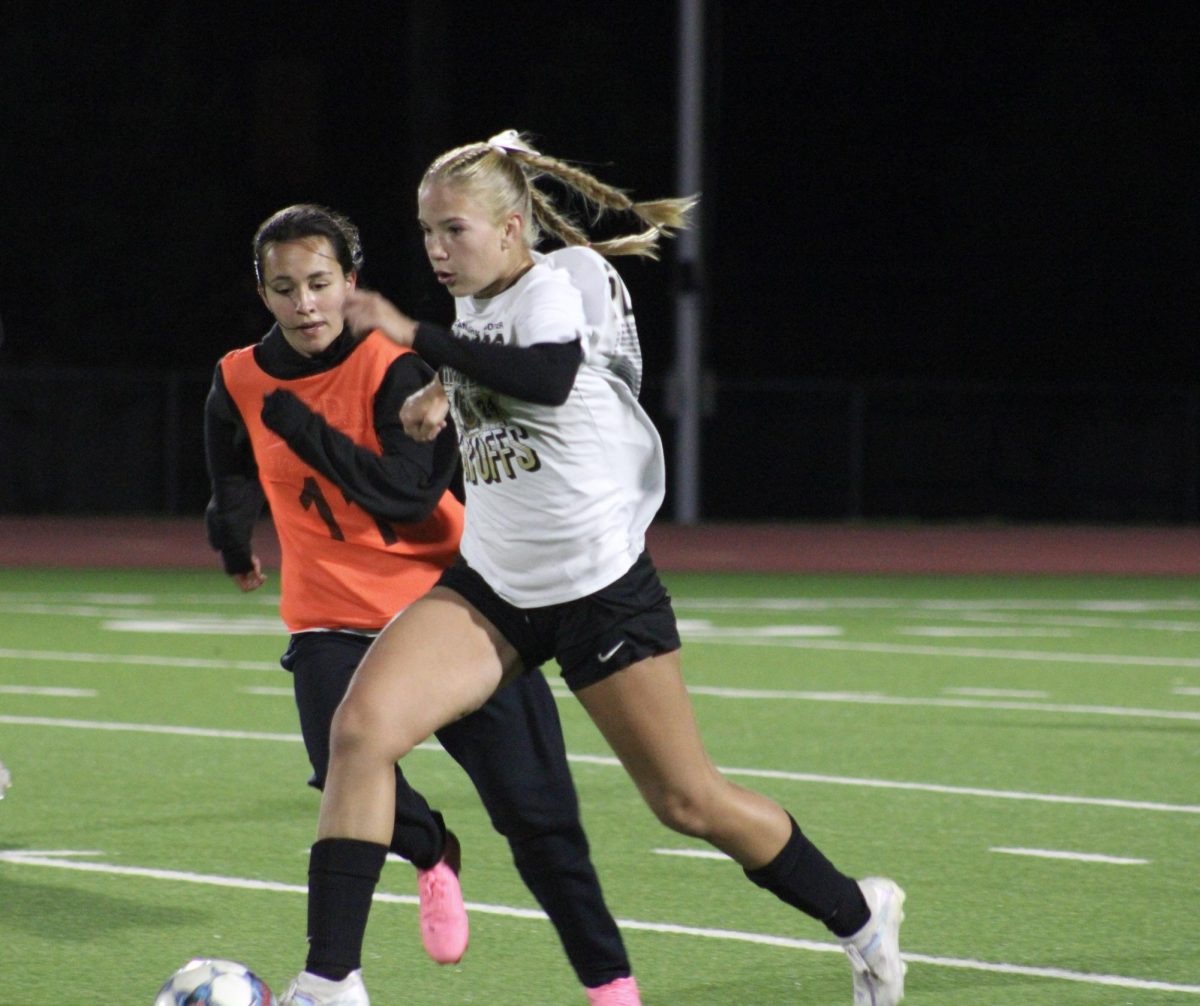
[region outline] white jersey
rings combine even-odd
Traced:
[[[660,436],[636,399],[641,379],[641,356],[628,291],[614,268],[599,254],[584,247],[568,247],[546,255],[534,253],[535,265],[512,286],[493,298],[456,297],[456,336],[518,346],[580,340],[584,357],[568,399],[562,406],[538,405],[498,393],[446,367],[441,373],[458,431],[467,501],[461,553],[501,597],[519,607],[536,607],[577,599],[604,587],[625,573],[644,549],[645,532],[664,497],[665,469]]]

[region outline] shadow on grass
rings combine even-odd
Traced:
[[[200,906],[181,906],[177,900],[168,906],[153,905],[147,898],[125,898],[98,892],[93,888],[76,889],[66,885],[34,882],[13,878],[10,871],[6,871],[0,882],[0,901],[6,931],[20,930],[31,936],[56,942],[83,943],[95,940],[98,933],[110,938],[114,932],[152,930],[193,926],[212,914]]]

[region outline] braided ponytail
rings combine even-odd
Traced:
[[[635,202],[626,192],[603,182],[583,168],[539,152],[530,143],[527,137],[514,130],[507,130],[484,141],[452,149],[435,159],[422,178],[421,188],[436,182],[469,185],[478,197],[492,208],[498,219],[512,212],[521,213],[526,223],[523,239],[530,248],[535,247],[544,233],[568,245],[588,245],[606,257],[634,255],[658,259],[660,239],[672,237],[674,232],[689,226],[689,213],[699,200],[696,196]],[[587,230],[556,204],[550,194],[535,185],[542,178],[550,178],[590,208],[593,225],[612,213],[635,217],[643,227],[639,231],[592,243]]]

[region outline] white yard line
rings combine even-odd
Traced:
[[[728,855],[717,850],[709,849],[679,849],[655,848],[651,852],[658,855],[688,858],[693,858],[726,861],[732,861]]]
[[[1103,854],[1009,847],[990,847],[989,852],[1031,857],[1115,865],[1147,865],[1150,861],[1145,859],[1120,857]],[[732,861],[729,856],[717,850],[677,848],[655,848],[651,850],[654,854],[673,857],[690,858],[723,861]]]
[[[1051,704],[969,698],[908,697],[844,691],[834,692],[730,688],[691,685],[688,690],[696,695],[745,700],[785,700],[941,708],[987,709],[1062,714],[1127,717],[1191,721],[1200,721],[1200,711],[1072,704]],[[159,667],[228,670],[278,671],[279,663],[272,661],[235,661],[159,656],[0,649],[0,660],[101,664],[130,667]],[[556,691],[566,693],[559,678],[551,676],[550,683]],[[1102,656],[1093,655],[1092,660],[1103,660]]]
[[[1100,599],[1074,598],[977,598],[817,597],[786,596],[751,598],[732,596],[697,597],[674,595],[671,602],[676,609],[728,611],[811,611],[893,609],[948,611],[1070,611],[1113,614],[1145,614],[1155,612],[1200,612],[1200,597]],[[238,606],[278,606],[279,593],[259,591],[248,597],[231,590],[226,592],[180,594],[112,593],[91,591],[59,592],[0,591],[0,605],[90,605],[100,607],[149,607],[155,604]]]
[[[301,885],[184,871],[112,864],[82,860],[76,857],[98,855],[94,852],[76,853],[65,851],[10,850],[0,852],[0,863],[12,866],[30,866],[230,888],[261,892],[307,895],[307,887]],[[961,958],[953,958],[905,952],[902,957],[911,964],[915,964],[1070,981],[1077,983],[1135,990],[1149,990],[1200,995],[1200,985],[1175,983],[1127,976],[1096,974],[1072,970]],[[697,938],[730,941],[814,952],[842,953],[841,947],[835,943],[740,931],[688,926],[629,919],[617,919],[621,929]],[[469,901],[466,905],[469,912],[512,918],[546,920],[545,914],[537,910]],[[416,896],[377,892],[374,897],[375,902],[413,906],[419,904]]]
[[[933,793],[947,795],[1086,806],[1169,813],[1200,814],[1200,805],[1172,804],[1150,801],[999,790],[928,783],[848,777],[765,769],[719,767],[724,775],[807,783],[823,784]],[[299,734],[288,734],[163,725],[0,715],[0,723],[9,725],[141,733],[222,739],[299,743],[302,739]],[[613,756],[568,754],[568,762],[619,768],[620,762]],[[419,744],[417,750],[442,751],[441,747],[435,743]]]
[[[94,698],[98,694],[96,690],[65,687],[13,685],[0,685],[0,694],[23,695],[45,697],[85,698]]]
[[[0,604],[0,615],[42,615],[60,618],[68,617],[109,619],[114,618],[157,620],[165,621],[194,619],[209,621],[224,617],[234,620],[241,618],[265,619],[269,617],[269,612],[249,611],[223,615],[211,612],[180,611],[172,612],[153,607],[139,608],[127,608],[122,606],[73,603],[26,603],[16,604]],[[276,613],[272,622],[277,630],[284,630]]]
[[[0,660],[98,664],[131,667],[160,667],[227,670],[275,671],[280,669],[279,661],[238,661],[201,658],[127,654],[113,654],[81,652],[0,648]]]
[[[1104,613],[1143,614],[1157,611],[1200,612],[1200,597],[1152,600],[1132,599],[1118,600],[997,598],[985,599],[934,598],[924,599],[877,597],[781,597],[767,598],[713,597],[709,598],[672,596],[672,605],[678,609],[710,611],[796,611],[883,610],[907,609],[937,611],[1074,611]]]
[[[101,624],[101,628],[106,631],[149,634],[282,637],[288,633],[280,618],[263,615],[242,615],[227,617],[209,615],[201,616],[184,615],[171,618],[155,616],[135,618],[105,619]]]
[[[992,847],[988,851],[996,853],[1030,857],[1116,865],[1147,865],[1150,861],[1145,859],[1122,857],[1103,854],[1015,847]]]
[[[1192,721],[1200,722],[1200,711],[1156,709],[1118,706],[1094,706],[1078,704],[1061,704],[981,699],[889,696],[871,693],[841,692],[813,692],[782,690],[760,690],[688,685],[690,694],[735,699],[786,700],[936,708],[982,709],[1062,714],[1070,714]]]
[[[913,644],[893,644],[816,639],[800,639],[709,636],[703,633],[684,634],[685,641],[696,645],[756,646],[898,655],[1004,660],[1045,663],[1077,663],[1095,665],[1200,668],[1200,658],[1168,657],[1007,649],[988,649],[976,647],[928,646]]]
[[[971,612],[962,614],[964,620],[977,622],[1000,623],[1016,623],[1054,627],[1112,629],[1127,630],[1132,629],[1169,632],[1200,632],[1200,621],[1178,621],[1144,620],[1108,617],[1052,616],[1020,614],[1015,615],[992,612]]]
[[[991,626],[987,627],[967,626],[920,626],[916,627],[905,627],[898,630],[899,635],[932,638],[1070,638],[1076,634],[1066,629],[1023,627]]]

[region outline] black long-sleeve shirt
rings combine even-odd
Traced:
[[[421,321],[417,327],[413,348],[434,367],[448,366],[468,376],[494,391],[536,404],[557,406],[566,402],[583,357],[580,339],[561,343],[547,342],[523,347],[462,338],[439,326]]]
[[[298,455],[371,515],[393,522],[420,522],[428,516],[456,476],[458,459],[453,430],[449,425],[433,444],[417,443],[404,433],[398,414],[404,400],[432,379],[432,370],[416,353],[400,355],[388,370],[374,397],[374,424],[382,449],[381,454],[360,446],[288,394],[268,404],[272,426]],[[234,574],[252,569],[251,537],[265,502],[246,425],[224,382],[218,365],[205,407],[205,450],[213,494],[205,513],[209,543],[221,553],[226,573]],[[275,325],[254,348],[254,360],[267,374],[284,382],[336,368],[360,343],[344,332],[323,353],[309,358],[295,351]]]

